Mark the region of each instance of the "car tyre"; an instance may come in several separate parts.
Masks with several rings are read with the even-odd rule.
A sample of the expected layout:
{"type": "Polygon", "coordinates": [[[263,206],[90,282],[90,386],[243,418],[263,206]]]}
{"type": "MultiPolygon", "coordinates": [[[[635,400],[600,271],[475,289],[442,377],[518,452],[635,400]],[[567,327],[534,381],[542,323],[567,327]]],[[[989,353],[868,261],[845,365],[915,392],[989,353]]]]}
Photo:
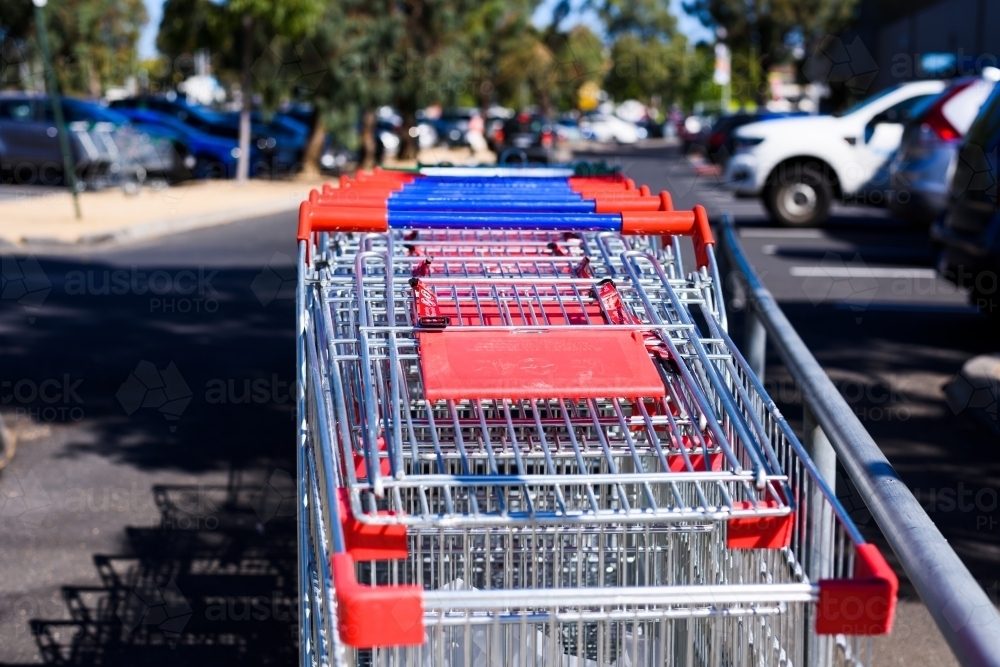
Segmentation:
{"type": "Polygon", "coordinates": [[[833,190],[819,165],[804,163],[794,163],[780,166],[771,177],[771,181],[765,193],[765,207],[775,221],[784,226],[798,227],[820,226],[828,217],[833,197],[833,190]]]}

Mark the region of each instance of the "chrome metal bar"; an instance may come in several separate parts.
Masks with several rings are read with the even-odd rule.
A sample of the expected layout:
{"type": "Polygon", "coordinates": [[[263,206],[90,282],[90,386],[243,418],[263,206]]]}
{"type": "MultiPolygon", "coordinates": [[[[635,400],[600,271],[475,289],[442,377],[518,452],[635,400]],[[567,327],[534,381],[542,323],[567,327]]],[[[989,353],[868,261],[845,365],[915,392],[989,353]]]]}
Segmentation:
{"type": "Polygon", "coordinates": [[[868,507],[898,559],[958,660],[965,667],[1000,667],[1000,613],[898,475],[786,317],[774,297],[758,278],[744,252],[731,217],[727,214],[722,217],[721,237],[724,249],[733,266],[746,280],[748,296],[784,363],[802,391],[803,397],[868,507]]]}
{"type": "Polygon", "coordinates": [[[767,335],[766,330],[761,319],[754,308],[750,307],[746,311],[744,323],[745,333],[745,355],[755,376],[763,381],[765,377],[767,335]]]}

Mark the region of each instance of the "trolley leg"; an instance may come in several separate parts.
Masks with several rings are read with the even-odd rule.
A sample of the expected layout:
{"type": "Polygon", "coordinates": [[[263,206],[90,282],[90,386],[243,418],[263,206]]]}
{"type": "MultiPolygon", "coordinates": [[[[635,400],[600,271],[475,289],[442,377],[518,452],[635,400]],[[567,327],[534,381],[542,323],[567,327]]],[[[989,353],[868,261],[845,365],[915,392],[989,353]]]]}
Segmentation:
{"type": "Polygon", "coordinates": [[[821,473],[823,478],[831,487],[835,489],[836,475],[836,454],[830,442],[809,406],[805,405],[803,409],[804,420],[803,435],[803,445],[821,473]]]}
{"type": "Polygon", "coordinates": [[[753,306],[748,303],[745,322],[745,357],[749,365],[760,381],[764,382],[765,372],[767,335],[762,320],[758,316],[753,306]]]}
{"type": "MultiPolygon", "coordinates": [[[[811,510],[810,514],[813,532],[810,575],[814,581],[823,578],[833,577],[836,564],[832,562],[834,547],[835,519],[829,506],[824,500],[820,491],[815,489],[810,500],[811,510]]],[[[808,404],[803,406],[803,445],[817,467],[823,479],[834,489],[836,480],[836,454],[831,444],[808,404]]],[[[832,655],[831,637],[811,635],[806,637],[806,667],[826,667],[830,662],[832,655]]]]}

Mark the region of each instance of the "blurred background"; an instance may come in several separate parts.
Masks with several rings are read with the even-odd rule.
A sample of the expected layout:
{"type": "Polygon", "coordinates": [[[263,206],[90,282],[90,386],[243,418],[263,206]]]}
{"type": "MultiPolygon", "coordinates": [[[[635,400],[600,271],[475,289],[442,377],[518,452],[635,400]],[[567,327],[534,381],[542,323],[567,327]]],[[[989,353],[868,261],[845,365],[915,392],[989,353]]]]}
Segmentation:
{"type": "MultiPolygon", "coordinates": [[[[294,476],[295,240],[298,206],[318,184],[372,165],[605,162],[655,190],[669,190],[679,210],[704,204],[713,222],[732,212],[753,266],[864,426],[995,604],[1000,590],[1000,344],[1000,212],[996,201],[1000,128],[1000,0],[101,0],[0,0],[0,561],[0,663],[57,665],[296,664],[294,476]],[[137,600],[171,618],[137,621],[137,600]],[[247,600],[264,601],[266,615],[249,617],[247,600]]],[[[958,665],[900,567],[903,599],[893,634],[876,642],[874,665],[958,665]]],[[[771,344],[764,385],[796,428],[806,426],[802,397],[771,344]]],[[[836,493],[871,541],[882,541],[880,530],[841,470],[836,493]]],[[[728,274],[734,338],[742,343],[747,302],[728,274]]]]}
{"type": "Polygon", "coordinates": [[[676,138],[717,165],[732,155],[734,128],[765,118],[841,111],[860,99],[906,81],[974,76],[994,62],[980,56],[1000,51],[1000,12],[987,0],[815,0],[811,2],[720,0],[532,0],[383,2],[287,0],[53,0],[37,13],[27,0],[0,0],[0,152],[5,162],[4,184],[56,184],[62,172],[47,89],[38,18],[45,16],[55,79],[66,98],[64,113],[80,189],[149,180],[154,186],[185,179],[309,176],[394,160],[415,160],[420,149],[465,148],[481,162],[512,148],[531,161],[565,160],[571,148],[590,142],[624,144],[676,138]]]}

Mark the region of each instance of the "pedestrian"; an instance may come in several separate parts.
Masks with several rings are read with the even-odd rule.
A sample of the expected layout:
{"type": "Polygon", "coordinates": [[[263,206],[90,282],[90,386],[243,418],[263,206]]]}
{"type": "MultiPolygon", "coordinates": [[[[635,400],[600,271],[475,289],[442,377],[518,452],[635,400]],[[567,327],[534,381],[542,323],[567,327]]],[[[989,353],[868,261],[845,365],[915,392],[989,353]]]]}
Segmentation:
{"type": "Polygon", "coordinates": [[[478,154],[488,150],[484,136],[485,126],[483,119],[479,111],[475,111],[470,119],[467,132],[467,140],[474,153],[478,154]]]}

